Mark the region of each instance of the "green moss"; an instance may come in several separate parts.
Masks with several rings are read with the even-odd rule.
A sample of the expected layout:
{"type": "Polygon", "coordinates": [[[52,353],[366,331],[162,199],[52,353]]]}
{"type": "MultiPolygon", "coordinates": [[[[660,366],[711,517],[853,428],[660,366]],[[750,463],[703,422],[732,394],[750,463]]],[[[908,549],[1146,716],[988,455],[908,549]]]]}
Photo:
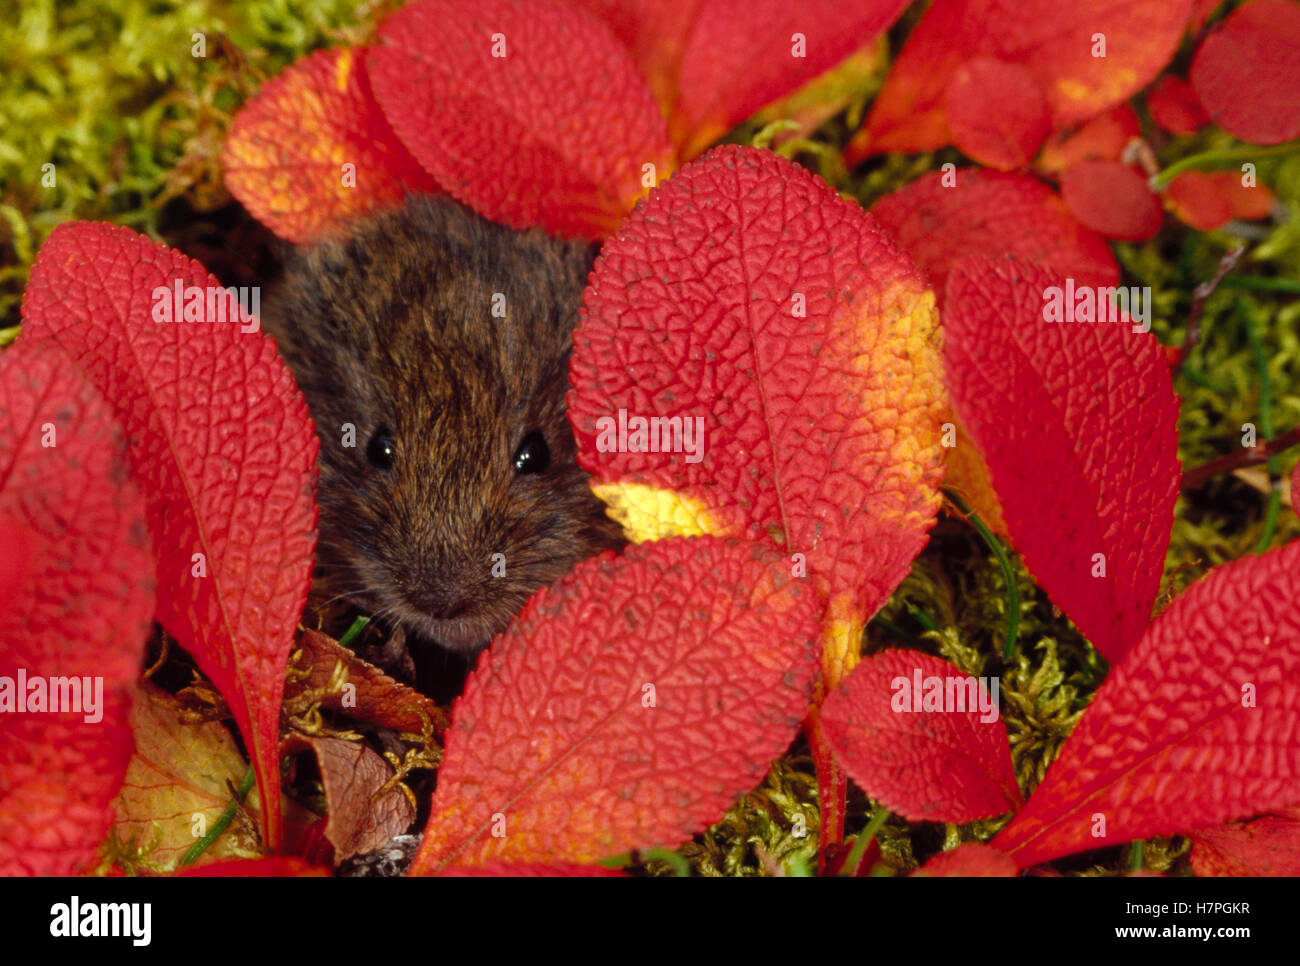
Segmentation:
{"type": "MultiPolygon", "coordinates": [[[[15,325],[19,298],[35,251],[53,226],[70,219],[108,220],[156,236],[161,201],[182,194],[204,211],[227,201],[216,160],[232,110],[259,86],[260,80],[303,53],[356,30],[355,0],[257,0],[248,3],[205,0],[30,0],[18,6],[16,15],[0,17],[0,327],[15,325]],[[206,57],[194,57],[196,34],[203,34],[206,57]]],[[[359,13],[371,19],[376,12],[368,6],[359,13]]]]}
{"type": "MultiPolygon", "coordinates": [[[[742,797],[717,824],[677,851],[687,862],[693,875],[714,876],[759,875],[781,869],[786,875],[816,869],[819,825],[816,782],[811,759],[804,754],[790,756],[777,761],[760,787],[742,797]]],[[[645,871],[653,875],[676,875],[671,863],[657,860],[645,864],[645,871]]]]}

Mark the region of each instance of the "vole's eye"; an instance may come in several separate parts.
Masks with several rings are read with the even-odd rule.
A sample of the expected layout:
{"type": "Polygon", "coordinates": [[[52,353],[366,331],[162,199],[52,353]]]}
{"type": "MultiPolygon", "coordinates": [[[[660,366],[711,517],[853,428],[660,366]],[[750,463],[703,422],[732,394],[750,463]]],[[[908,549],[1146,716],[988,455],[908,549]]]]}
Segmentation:
{"type": "Polygon", "coordinates": [[[371,437],[366,448],[366,456],[369,462],[377,468],[387,470],[393,466],[396,454],[395,443],[390,430],[386,427],[379,427],[371,437]]]}
{"type": "Polygon", "coordinates": [[[533,431],[525,435],[514,455],[513,460],[516,471],[522,474],[543,472],[548,466],[550,457],[549,449],[541,432],[533,431]]]}

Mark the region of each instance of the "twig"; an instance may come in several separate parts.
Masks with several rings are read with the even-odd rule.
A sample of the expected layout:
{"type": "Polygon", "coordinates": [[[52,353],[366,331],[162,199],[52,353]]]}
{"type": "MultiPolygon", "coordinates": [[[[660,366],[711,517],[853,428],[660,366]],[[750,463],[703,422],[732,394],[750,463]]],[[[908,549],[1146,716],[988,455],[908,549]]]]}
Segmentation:
{"type": "Polygon", "coordinates": [[[1210,279],[1197,285],[1193,292],[1193,301],[1189,312],[1187,331],[1177,359],[1172,368],[1173,374],[1177,374],[1179,370],[1199,341],[1201,329],[1201,321],[1206,303],[1225,276],[1235,269],[1245,250],[1244,246],[1239,246],[1225,254],[1221,259],[1215,275],[1210,279]]]}
{"type": "Polygon", "coordinates": [[[1185,472],[1182,479],[1183,490],[1195,489],[1211,478],[1236,469],[1267,462],[1270,457],[1277,455],[1296,445],[1300,445],[1300,424],[1288,432],[1271,440],[1256,443],[1255,447],[1244,447],[1239,451],[1215,459],[1185,472]]]}

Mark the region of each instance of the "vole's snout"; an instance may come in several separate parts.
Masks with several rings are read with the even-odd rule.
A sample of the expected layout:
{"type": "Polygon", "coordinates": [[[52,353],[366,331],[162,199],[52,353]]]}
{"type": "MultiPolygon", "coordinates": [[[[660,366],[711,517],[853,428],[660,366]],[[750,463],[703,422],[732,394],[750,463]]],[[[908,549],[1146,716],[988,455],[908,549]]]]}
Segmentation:
{"type": "Polygon", "coordinates": [[[473,652],[486,645],[508,622],[510,612],[503,612],[482,568],[465,558],[483,555],[433,554],[392,572],[389,612],[419,636],[454,650],[473,652]]]}
{"type": "Polygon", "coordinates": [[[473,608],[473,593],[471,589],[455,581],[446,581],[427,578],[406,595],[409,603],[414,608],[437,620],[448,620],[465,616],[473,608]]]}

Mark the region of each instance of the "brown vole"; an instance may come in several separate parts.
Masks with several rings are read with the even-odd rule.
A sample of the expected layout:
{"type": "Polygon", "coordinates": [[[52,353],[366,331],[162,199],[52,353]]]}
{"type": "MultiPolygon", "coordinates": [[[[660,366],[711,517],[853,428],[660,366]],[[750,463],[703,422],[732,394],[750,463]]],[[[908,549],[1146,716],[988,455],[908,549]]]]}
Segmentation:
{"type": "Polygon", "coordinates": [[[571,335],[594,252],[592,246],[554,241],[537,230],[521,233],[498,226],[447,200],[416,197],[399,210],[358,222],[346,238],[296,252],[267,299],[263,318],[306,397],[321,440],[319,584],[334,594],[345,595],[392,626],[461,652],[476,651],[502,630],[528,597],[585,557],[622,543],[618,527],[607,517],[579,467],[564,407],[571,335]]]}

